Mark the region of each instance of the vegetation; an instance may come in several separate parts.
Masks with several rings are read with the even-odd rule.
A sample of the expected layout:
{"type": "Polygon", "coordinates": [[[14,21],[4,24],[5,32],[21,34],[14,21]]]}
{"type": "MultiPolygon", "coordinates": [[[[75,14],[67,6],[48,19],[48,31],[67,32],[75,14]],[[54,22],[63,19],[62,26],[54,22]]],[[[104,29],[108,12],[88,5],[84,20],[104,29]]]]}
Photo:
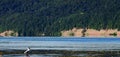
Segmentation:
{"type": "Polygon", "coordinates": [[[68,35],[73,36],[74,36],[74,33],[72,32],[68,35]]]}
{"type": "Polygon", "coordinates": [[[117,36],[117,35],[116,31],[115,33],[112,33],[109,35],[113,36],[117,36]]]}
{"type": "Polygon", "coordinates": [[[8,30],[13,30],[19,33],[19,36],[42,36],[44,33],[44,36],[60,36],[60,31],[65,30],[72,29],[73,27],[80,28],[90,28],[99,30],[102,29],[119,29],[120,31],[120,4],[120,0],[0,0],[0,32],[8,30]]]}

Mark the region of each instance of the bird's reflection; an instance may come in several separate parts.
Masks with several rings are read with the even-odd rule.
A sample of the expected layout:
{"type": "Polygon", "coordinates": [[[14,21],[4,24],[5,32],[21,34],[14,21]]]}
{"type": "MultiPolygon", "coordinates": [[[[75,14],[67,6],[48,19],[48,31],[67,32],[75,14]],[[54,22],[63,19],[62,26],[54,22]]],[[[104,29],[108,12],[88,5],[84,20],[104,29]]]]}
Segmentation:
{"type": "Polygon", "coordinates": [[[27,55],[24,56],[26,57],[30,57],[30,55],[25,56],[27,55]]]}

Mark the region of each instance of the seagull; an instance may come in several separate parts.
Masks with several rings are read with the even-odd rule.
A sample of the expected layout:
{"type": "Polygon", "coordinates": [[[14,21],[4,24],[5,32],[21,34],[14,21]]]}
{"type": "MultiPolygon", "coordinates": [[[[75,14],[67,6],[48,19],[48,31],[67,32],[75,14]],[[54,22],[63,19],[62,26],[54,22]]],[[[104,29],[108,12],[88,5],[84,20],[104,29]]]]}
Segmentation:
{"type": "Polygon", "coordinates": [[[26,51],[23,53],[27,56],[29,56],[30,48],[29,46],[26,51]]]}

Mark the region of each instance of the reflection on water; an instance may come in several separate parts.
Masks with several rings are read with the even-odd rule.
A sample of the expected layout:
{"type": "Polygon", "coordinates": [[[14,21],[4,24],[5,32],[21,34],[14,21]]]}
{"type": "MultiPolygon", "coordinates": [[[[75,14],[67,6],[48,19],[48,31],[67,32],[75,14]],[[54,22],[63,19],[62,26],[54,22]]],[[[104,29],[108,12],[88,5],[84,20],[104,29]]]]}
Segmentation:
{"type": "Polygon", "coordinates": [[[9,55],[3,55],[3,57],[81,57],[85,56],[83,57],[90,56],[95,56],[97,55],[92,55],[82,54],[72,55],[68,54],[70,55],[66,55],[54,54],[33,54],[29,56],[25,56],[24,54],[13,54],[9,55]]]}
{"type": "MultiPolygon", "coordinates": [[[[28,57],[119,57],[120,55],[113,55],[105,54],[107,55],[95,54],[89,54],[91,55],[87,54],[78,54],[72,55],[68,54],[70,55],[65,55],[53,54],[33,54],[29,56],[28,57]]],[[[3,55],[3,57],[26,57],[28,56],[26,56],[23,54],[12,54],[10,55],[3,55]]]]}

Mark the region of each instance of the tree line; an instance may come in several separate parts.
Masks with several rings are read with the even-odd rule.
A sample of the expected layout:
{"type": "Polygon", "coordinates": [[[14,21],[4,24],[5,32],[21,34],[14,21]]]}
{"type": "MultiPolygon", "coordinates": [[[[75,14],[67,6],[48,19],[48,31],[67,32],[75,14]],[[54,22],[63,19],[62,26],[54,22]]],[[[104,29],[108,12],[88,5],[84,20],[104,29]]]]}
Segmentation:
{"type": "Polygon", "coordinates": [[[8,30],[13,30],[17,32],[18,32],[19,36],[59,36],[61,35],[60,31],[71,29],[75,27],[78,28],[90,28],[99,30],[102,29],[116,29],[120,30],[120,6],[119,0],[0,0],[0,32],[2,32],[8,30]]]}

